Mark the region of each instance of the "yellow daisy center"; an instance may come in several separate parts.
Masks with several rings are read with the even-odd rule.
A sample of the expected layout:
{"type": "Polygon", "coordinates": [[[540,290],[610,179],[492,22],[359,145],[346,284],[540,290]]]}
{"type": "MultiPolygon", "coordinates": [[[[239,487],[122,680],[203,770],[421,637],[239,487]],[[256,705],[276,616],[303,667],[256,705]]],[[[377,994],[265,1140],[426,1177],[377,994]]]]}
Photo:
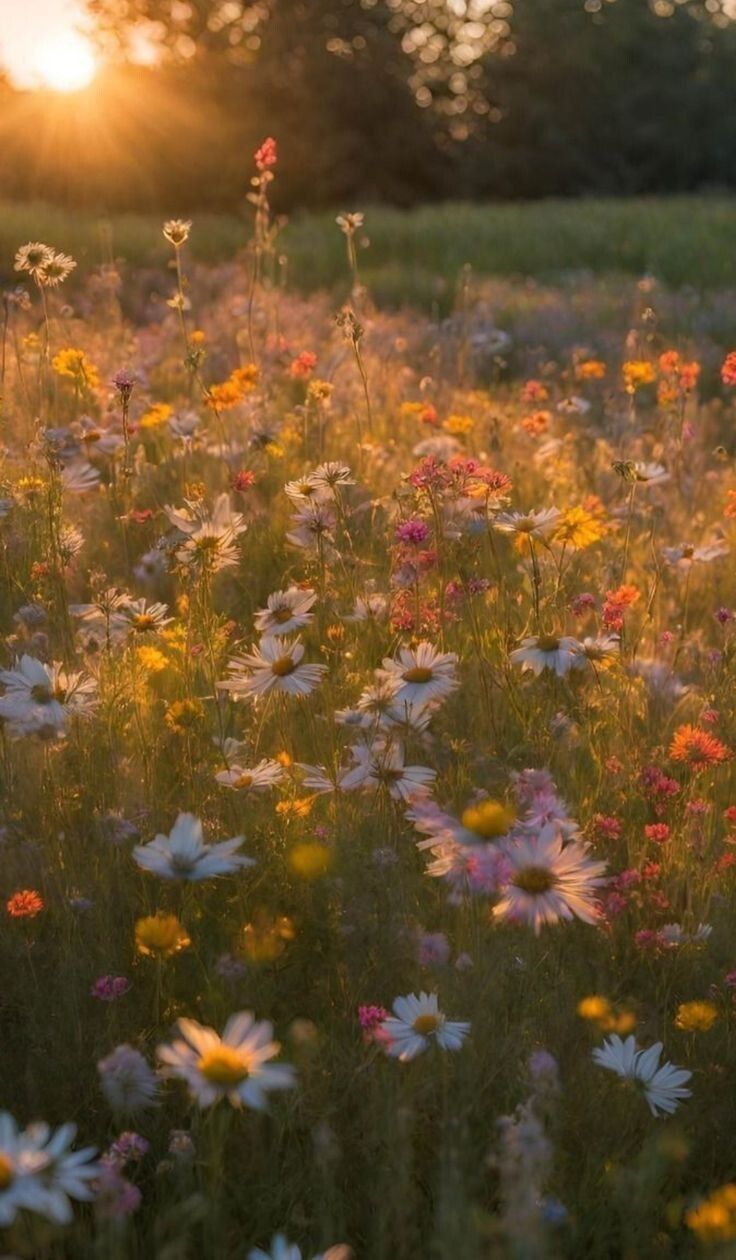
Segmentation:
{"type": "Polygon", "coordinates": [[[557,651],[560,645],[560,641],[558,637],[553,635],[540,635],[537,641],[537,649],[543,652],[552,652],[557,651]]]}
{"type": "Polygon", "coordinates": [[[31,689],[31,697],[36,703],[43,704],[49,704],[54,698],[54,693],[48,685],[44,684],[36,684],[31,689]]]}
{"type": "Polygon", "coordinates": [[[426,1036],[436,1031],[439,1026],[440,1021],[437,1015],[427,1013],[420,1015],[415,1019],[412,1027],[414,1031],[420,1035],[426,1036]]]}
{"type": "Polygon", "coordinates": [[[253,776],[247,773],[243,773],[234,782],[233,786],[238,789],[245,789],[250,787],[253,782],[253,776]]]}
{"type": "Polygon", "coordinates": [[[221,1045],[216,1048],[203,1054],[198,1062],[198,1069],[201,1075],[211,1084],[225,1088],[232,1088],[241,1083],[249,1074],[248,1066],[241,1053],[225,1045],[221,1045]]]}
{"type": "Polygon", "coordinates": [[[514,821],[514,814],[512,810],[500,802],[489,800],[474,806],[467,807],[461,817],[462,825],[468,830],[484,839],[492,839],[507,833],[514,821]]]}
{"type": "Polygon", "coordinates": [[[152,629],[156,627],[156,620],[149,614],[137,614],[132,620],[132,625],[135,630],[143,632],[152,629]]]}
{"type": "Polygon", "coordinates": [[[432,668],[416,666],[409,669],[403,673],[403,679],[409,683],[416,683],[421,684],[429,682],[433,676],[432,668]]]}
{"type": "Polygon", "coordinates": [[[283,606],[274,610],[272,615],[273,615],[274,620],[280,624],[284,624],[291,619],[293,612],[291,608],[286,606],[283,606]]]}
{"type": "Polygon", "coordinates": [[[516,887],[525,892],[534,895],[544,894],[554,887],[557,881],[555,875],[547,868],[536,866],[531,866],[520,869],[515,875],[512,882],[516,887]]]}
{"type": "Polygon", "coordinates": [[[280,677],[289,676],[297,667],[297,662],[291,656],[287,655],[272,662],[271,667],[271,671],[275,676],[280,677]]]}

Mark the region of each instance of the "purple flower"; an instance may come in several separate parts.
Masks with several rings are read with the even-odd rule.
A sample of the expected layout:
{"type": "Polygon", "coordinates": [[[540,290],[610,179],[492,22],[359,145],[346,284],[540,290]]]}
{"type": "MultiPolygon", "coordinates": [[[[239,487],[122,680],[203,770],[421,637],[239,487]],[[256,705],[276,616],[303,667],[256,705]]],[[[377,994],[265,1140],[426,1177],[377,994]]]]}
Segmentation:
{"type": "Polygon", "coordinates": [[[418,932],[417,937],[417,961],[420,966],[443,966],[447,964],[450,954],[450,947],[446,937],[443,933],[426,933],[418,932]]]}
{"type": "Polygon", "coordinates": [[[90,995],[104,1002],[113,1002],[128,992],[131,987],[127,977],[108,975],[99,976],[90,990],[90,995]]]}
{"type": "Polygon", "coordinates": [[[138,379],[127,369],[121,369],[112,377],[112,384],[117,389],[120,394],[122,399],[127,401],[130,397],[138,379]]]}
{"type": "Polygon", "coordinates": [[[398,542],[415,544],[419,544],[425,541],[429,535],[429,528],[426,522],[415,518],[400,525],[396,530],[395,537],[398,542]]]}

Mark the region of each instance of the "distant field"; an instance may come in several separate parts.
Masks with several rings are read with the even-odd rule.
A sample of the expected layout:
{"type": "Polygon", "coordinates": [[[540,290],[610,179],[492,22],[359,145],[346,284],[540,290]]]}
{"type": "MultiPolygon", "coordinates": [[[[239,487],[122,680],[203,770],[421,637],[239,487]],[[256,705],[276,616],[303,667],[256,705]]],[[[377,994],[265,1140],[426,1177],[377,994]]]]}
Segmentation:
{"type": "MultiPolygon", "coordinates": [[[[652,274],[671,287],[690,285],[705,288],[736,286],[736,200],[725,197],[682,197],[654,199],[563,201],[490,205],[448,204],[409,211],[366,207],[366,232],[371,247],[361,254],[361,273],[378,301],[390,305],[409,300],[426,306],[448,295],[465,263],[478,274],[517,275],[553,279],[563,272],[652,274]]],[[[74,213],[41,205],[0,205],[0,275],[7,279],[14,249],[26,239],[41,238],[73,254],[86,269],[111,256],[123,258],[132,266],[163,263],[169,257],[157,217],[128,214],[108,218],[92,213],[74,213]]],[[[289,283],[305,292],[341,284],[345,276],[344,242],[331,213],[295,215],[283,233],[282,246],[289,259],[289,283]]],[[[236,216],[195,214],[190,250],[199,260],[215,263],[231,258],[246,240],[250,227],[236,216]]]]}

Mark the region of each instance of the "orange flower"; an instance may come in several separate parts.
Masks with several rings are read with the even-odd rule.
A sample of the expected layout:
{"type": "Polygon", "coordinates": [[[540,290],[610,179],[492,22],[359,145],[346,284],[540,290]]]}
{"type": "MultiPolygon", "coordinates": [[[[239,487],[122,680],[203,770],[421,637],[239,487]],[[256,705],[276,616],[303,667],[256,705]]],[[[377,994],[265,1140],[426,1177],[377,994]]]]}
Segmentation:
{"type": "Polygon", "coordinates": [[[638,601],[640,593],[637,587],[633,585],[622,585],[617,588],[606,593],[606,601],[624,608],[629,607],[638,601]]]}
{"type": "Polygon", "coordinates": [[[36,890],[25,889],[14,892],[5,905],[9,915],[14,918],[33,918],[43,910],[45,904],[42,897],[36,890]]]}
{"type": "Polygon", "coordinates": [[[548,430],[552,417],[549,411],[541,410],[529,414],[522,419],[521,423],[523,430],[533,436],[539,436],[548,430]]]}
{"type": "Polygon", "coordinates": [[[656,378],[656,370],[654,364],[646,360],[629,360],[622,365],[622,372],[626,391],[631,394],[635,393],[637,389],[652,384],[656,378]]]}
{"type": "Polygon", "coordinates": [[[731,750],[715,737],[698,727],[691,724],[684,724],[677,729],[670,745],[669,754],[673,760],[683,762],[696,772],[726,762],[731,757],[731,750]]]}
{"type": "Polygon", "coordinates": [[[602,361],[594,359],[588,359],[577,364],[575,368],[575,377],[577,381],[595,380],[599,380],[605,377],[607,369],[606,364],[602,361]]]}
{"type": "Polygon", "coordinates": [[[736,490],[729,490],[727,493],[726,503],[724,507],[724,516],[728,519],[736,519],[736,490]]]}

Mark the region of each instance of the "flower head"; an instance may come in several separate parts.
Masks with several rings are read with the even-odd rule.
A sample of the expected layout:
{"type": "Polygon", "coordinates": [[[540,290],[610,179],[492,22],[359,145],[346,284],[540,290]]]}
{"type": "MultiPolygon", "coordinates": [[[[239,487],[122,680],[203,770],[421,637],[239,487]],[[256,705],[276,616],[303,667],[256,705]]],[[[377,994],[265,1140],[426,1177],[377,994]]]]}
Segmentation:
{"type": "Polygon", "coordinates": [[[268,1092],[293,1088],[295,1081],[293,1069],[287,1064],[271,1064],[281,1047],[272,1040],[273,1028],[269,1021],[256,1022],[251,1012],[239,1012],[228,1019],[221,1037],[214,1029],[206,1027],[191,1019],[180,1019],[177,1026],[180,1035],[173,1043],[159,1046],[158,1057],[165,1066],[168,1075],[183,1079],[200,1107],[207,1108],[225,1097],[236,1109],[245,1106],[260,1110],[265,1109],[268,1092]]]}
{"type": "Polygon", "coordinates": [[[392,1007],[394,1014],[381,1022],[380,1029],[387,1039],[386,1050],[387,1054],[404,1062],[410,1061],[429,1048],[433,1042],[443,1050],[458,1051],[470,1030],[470,1023],[450,1020],[439,1010],[437,993],[419,993],[396,998],[392,1007]]]}
{"type": "Polygon", "coordinates": [[[592,1052],[595,1062],[623,1079],[637,1084],[641,1089],[653,1115],[674,1114],[681,1100],[690,1096],[691,1091],[684,1087],[692,1075],[690,1071],[674,1067],[670,1062],[659,1065],[663,1047],[661,1041],[645,1050],[638,1048],[634,1036],[630,1034],[624,1042],[617,1034],[613,1034],[603,1045],[592,1052]]]}
{"type": "Polygon", "coordinates": [[[180,813],[169,835],[158,834],[149,844],[136,846],[132,855],[139,866],[166,880],[199,881],[222,875],[230,874],[238,870],[255,864],[255,860],[237,853],[244,840],[242,836],[210,845],[204,844],[202,823],[191,813],[180,813]]]}

